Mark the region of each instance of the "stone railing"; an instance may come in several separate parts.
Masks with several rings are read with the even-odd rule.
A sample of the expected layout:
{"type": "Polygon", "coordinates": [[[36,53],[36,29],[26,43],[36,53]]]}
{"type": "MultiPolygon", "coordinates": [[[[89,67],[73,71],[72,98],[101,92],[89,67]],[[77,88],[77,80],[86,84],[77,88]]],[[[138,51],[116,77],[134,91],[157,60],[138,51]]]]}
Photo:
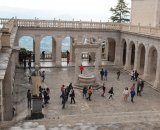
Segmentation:
{"type": "Polygon", "coordinates": [[[11,28],[11,23],[13,28],[13,26],[24,27],[29,27],[46,28],[66,28],[71,29],[69,28],[76,29],[94,29],[107,30],[111,30],[124,31],[138,33],[146,35],[160,36],[160,28],[156,27],[147,26],[135,25],[131,25],[130,23],[124,24],[109,22],[97,22],[89,21],[91,22],[83,21],[71,21],[53,20],[48,20],[30,19],[10,19],[12,20],[6,19],[1,19],[0,17],[0,24],[6,25],[4,26],[11,28]]]}
{"type": "Polygon", "coordinates": [[[12,32],[11,31],[15,25],[15,19],[13,18],[9,19],[0,19],[0,24],[2,29],[3,28],[7,29],[8,32],[12,32]]]}

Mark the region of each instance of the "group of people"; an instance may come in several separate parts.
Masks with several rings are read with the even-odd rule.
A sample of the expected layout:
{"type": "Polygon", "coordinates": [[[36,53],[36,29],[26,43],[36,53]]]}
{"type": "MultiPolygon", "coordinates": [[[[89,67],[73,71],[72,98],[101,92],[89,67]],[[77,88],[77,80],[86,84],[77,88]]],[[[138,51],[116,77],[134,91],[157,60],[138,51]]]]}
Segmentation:
{"type": "Polygon", "coordinates": [[[131,73],[131,81],[135,81],[133,80],[137,81],[139,74],[137,71],[138,70],[133,70],[131,73]]]}
{"type": "MultiPolygon", "coordinates": [[[[144,85],[144,81],[142,80],[138,80],[136,84],[134,82],[133,84],[130,88],[130,90],[131,102],[134,103],[134,99],[133,101],[135,95],[137,94],[137,96],[141,96],[141,94],[143,91],[144,85]],[[137,89],[137,91],[134,90],[137,89]]],[[[128,101],[127,100],[129,96],[129,91],[128,87],[126,87],[123,92],[124,97],[124,101],[128,101]]]]}
{"type": "Polygon", "coordinates": [[[85,98],[90,101],[91,101],[91,96],[93,92],[93,90],[92,86],[89,86],[87,89],[87,86],[84,86],[83,89],[83,98],[85,98]]]}
{"type": "Polygon", "coordinates": [[[66,102],[68,101],[68,97],[70,97],[71,98],[70,103],[70,104],[74,103],[73,104],[77,103],[75,101],[75,93],[71,82],[69,85],[65,87],[65,85],[62,85],[61,88],[61,93],[60,98],[62,98],[62,109],[66,108],[65,107],[66,102]]]}
{"type": "Polygon", "coordinates": [[[47,88],[42,88],[40,85],[39,90],[39,97],[42,98],[43,98],[43,103],[44,105],[49,103],[50,97],[50,90],[47,86],[47,88]]]}
{"type": "Polygon", "coordinates": [[[109,70],[105,69],[102,68],[100,72],[101,80],[107,80],[108,72],[108,71],[109,70]]]}

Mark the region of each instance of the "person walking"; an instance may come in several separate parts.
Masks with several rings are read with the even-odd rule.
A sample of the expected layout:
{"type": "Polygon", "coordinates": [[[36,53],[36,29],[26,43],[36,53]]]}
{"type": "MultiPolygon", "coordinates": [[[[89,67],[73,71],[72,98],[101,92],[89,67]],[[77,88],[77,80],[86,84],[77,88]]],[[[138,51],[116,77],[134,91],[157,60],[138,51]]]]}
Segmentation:
{"type": "Polygon", "coordinates": [[[85,85],[83,88],[83,98],[86,97],[87,91],[87,87],[85,85]]]}
{"type": "Polygon", "coordinates": [[[119,80],[120,74],[120,70],[118,70],[117,75],[117,80],[119,80]]]}
{"type": "Polygon", "coordinates": [[[72,104],[72,100],[75,105],[75,98],[74,100],[75,96],[75,93],[73,88],[69,91],[71,91],[70,94],[71,100],[70,104],[72,104]]]}
{"type": "Polygon", "coordinates": [[[131,102],[134,103],[134,99],[133,101],[135,94],[135,89],[131,89],[130,93],[131,97],[131,102]]]}
{"type": "Polygon", "coordinates": [[[91,55],[89,53],[89,64],[91,61],[91,55]]]}
{"type": "Polygon", "coordinates": [[[31,103],[32,95],[30,91],[30,89],[28,89],[27,93],[28,105],[28,109],[31,109],[31,103]]]}
{"type": "Polygon", "coordinates": [[[80,68],[81,74],[83,73],[84,68],[82,64],[81,64],[79,68],[80,68]]]}
{"type": "Polygon", "coordinates": [[[29,58],[28,63],[28,67],[30,71],[31,69],[31,58],[29,58]]]}
{"type": "Polygon", "coordinates": [[[93,87],[89,86],[88,90],[87,94],[88,92],[88,97],[86,99],[90,101],[91,101],[91,96],[93,92],[92,88],[93,87]]]}
{"type": "Polygon", "coordinates": [[[44,52],[43,50],[41,55],[43,60],[45,60],[45,50],[44,52]]]}
{"type": "Polygon", "coordinates": [[[106,88],[104,82],[102,88],[103,91],[101,95],[103,98],[105,93],[106,88]]]}
{"type": "Polygon", "coordinates": [[[103,80],[104,72],[103,67],[100,72],[101,78],[101,80],[103,80]]]}
{"type": "Polygon", "coordinates": [[[141,84],[139,80],[137,83],[137,96],[141,96],[141,84]]]}
{"type": "Polygon", "coordinates": [[[62,109],[66,108],[65,107],[65,106],[67,99],[65,91],[63,91],[62,94],[61,98],[62,96],[62,109]]]}
{"type": "Polygon", "coordinates": [[[104,74],[104,80],[106,80],[107,82],[108,71],[109,70],[105,69],[104,74]]]}
{"type": "Polygon", "coordinates": [[[126,87],[123,92],[124,98],[125,103],[126,102],[128,98],[129,94],[128,87],[126,87]]]}
{"type": "Polygon", "coordinates": [[[114,91],[113,93],[113,88],[112,86],[108,93],[110,94],[109,99],[112,98],[113,100],[114,91]]]}
{"type": "Polygon", "coordinates": [[[44,82],[45,78],[45,71],[42,71],[41,78],[42,76],[42,82],[44,82]]]}
{"type": "Polygon", "coordinates": [[[141,87],[141,92],[143,92],[144,86],[144,81],[142,80],[140,81],[141,87]]]}

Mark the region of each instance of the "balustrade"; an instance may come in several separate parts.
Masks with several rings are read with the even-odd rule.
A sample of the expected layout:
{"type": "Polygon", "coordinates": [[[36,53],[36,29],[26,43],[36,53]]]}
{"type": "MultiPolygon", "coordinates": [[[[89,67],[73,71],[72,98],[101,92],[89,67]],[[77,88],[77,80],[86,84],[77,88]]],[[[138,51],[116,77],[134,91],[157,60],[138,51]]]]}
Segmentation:
{"type": "Polygon", "coordinates": [[[97,22],[89,21],[91,22],[83,21],[71,21],[53,20],[44,20],[34,19],[36,20],[30,19],[13,19],[15,18],[10,19],[0,18],[0,24],[9,29],[10,32],[13,27],[13,26],[24,27],[32,27],[49,28],[65,28],[82,29],[105,29],[126,31],[131,32],[143,34],[149,35],[160,36],[160,29],[157,27],[146,26],[136,25],[132,25],[129,23],[124,24],[108,22],[97,22]]]}

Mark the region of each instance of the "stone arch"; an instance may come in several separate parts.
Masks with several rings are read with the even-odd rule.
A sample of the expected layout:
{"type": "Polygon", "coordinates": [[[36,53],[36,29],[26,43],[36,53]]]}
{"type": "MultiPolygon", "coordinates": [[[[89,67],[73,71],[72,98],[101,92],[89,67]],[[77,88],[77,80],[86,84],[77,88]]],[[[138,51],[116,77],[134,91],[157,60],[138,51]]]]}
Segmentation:
{"type": "Polygon", "coordinates": [[[131,53],[130,56],[130,61],[129,62],[131,66],[131,70],[132,69],[134,68],[135,56],[135,44],[132,40],[129,45],[129,49],[131,53]]]}
{"type": "Polygon", "coordinates": [[[108,42],[108,61],[114,62],[115,58],[115,53],[116,43],[115,39],[111,38],[107,38],[108,42]]]}
{"type": "Polygon", "coordinates": [[[55,40],[53,36],[43,36],[40,42],[40,51],[42,54],[42,51],[45,51],[46,56],[45,54],[45,59],[53,59],[51,60],[55,59],[56,49],[55,40]]]}
{"type": "Polygon", "coordinates": [[[71,62],[74,58],[73,53],[74,55],[74,48],[73,44],[75,41],[75,40],[72,36],[68,35],[67,35],[63,37],[61,41],[61,57],[62,59],[65,58],[64,60],[67,61],[66,57],[67,59],[66,54],[67,50],[68,50],[70,55],[69,58],[71,62]]]}
{"type": "Polygon", "coordinates": [[[20,48],[24,48],[28,50],[33,51],[34,45],[34,40],[32,36],[21,36],[20,38],[19,36],[18,45],[20,48]]]}
{"type": "Polygon", "coordinates": [[[153,46],[152,45],[149,49],[149,53],[148,57],[149,55],[148,60],[149,67],[148,70],[148,74],[149,74],[151,79],[154,80],[155,80],[156,73],[157,67],[157,66],[158,52],[156,48],[153,46]]]}
{"type": "Polygon", "coordinates": [[[122,65],[124,66],[126,63],[126,56],[127,44],[125,39],[122,39],[121,43],[122,51],[122,65]]]}
{"type": "Polygon", "coordinates": [[[144,72],[145,59],[145,55],[146,51],[145,47],[143,43],[142,43],[138,45],[138,52],[137,63],[137,67],[138,73],[139,71],[142,75],[144,72]]]}

